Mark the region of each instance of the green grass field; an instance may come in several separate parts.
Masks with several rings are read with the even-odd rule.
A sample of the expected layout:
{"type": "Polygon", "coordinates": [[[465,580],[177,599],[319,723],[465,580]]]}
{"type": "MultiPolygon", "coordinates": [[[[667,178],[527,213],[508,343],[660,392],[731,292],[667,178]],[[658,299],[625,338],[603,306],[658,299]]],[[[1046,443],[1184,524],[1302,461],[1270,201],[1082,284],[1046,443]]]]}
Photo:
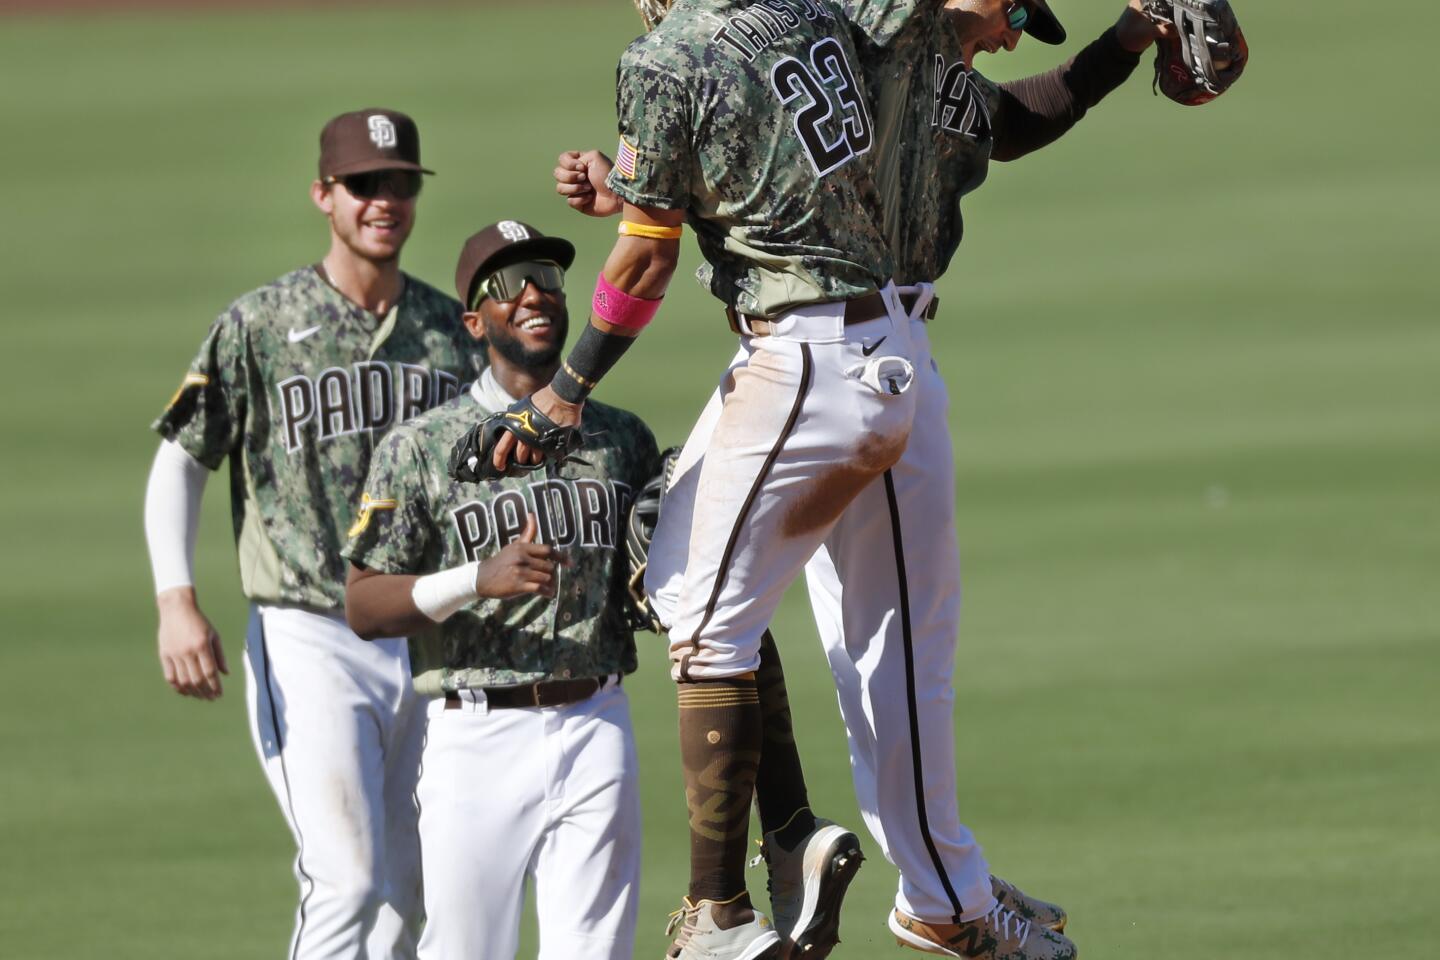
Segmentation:
{"type": "MultiPolygon", "coordinates": [[[[1419,39],[1440,28],[1433,6],[1403,3],[1399,23],[1338,0],[1313,0],[1303,12],[1239,2],[1255,58],[1244,81],[1220,103],[1188,111],[1152,97],[1144,70],[1056,148],[993,175],[969,205],[967,246],[943,285],[936,347],[952,388],[967,599],[958,696],[962,810],[999,872],[1071,908],[1074,936],[1088,958],[1188,960],[1434,956],[1428,921],[1440,895],[1440,591],[1440,331],[1435,290],[1440,133],[1409,104],[1428,83],[1419,39]]],[[[295,899],[290,841],[248,743],[239,676],[216,706],[170,694],[158,671],[139,501],[155,439],[145,428],[169,395],[210,320],[232,297],[322,253],[325,230],[306,197],[320,124],[341,109],[392,104],[417,116],[433,168],[406,268],[447,287],[460,240],[484,222],[515,216],[578,241],[577,283],[597,270],[614,228],[576,218],[551,194],[550,167],[562,148],[614,145],[612,66],[637,21],[620,3],[8,19],[0,23],[0,91],[4,310],[1,600],[7,636],[0,648],[0,956],[22,958],[262,958],[282,955],[295,899]]],[[[678,441],[712,384],[730,340],[717,307],[694,283],[678,282],[660,321],[605,389],[605,398],[646,414],[663,440],[678,441]]],[[[641,741],[647,833],[639,957],[660,956],[665,916],[684,891],[686,848],[671,687],[655,642],[631,688],[641,741]]],[[[814,799],[830,816],[858,825],[837,711],[801,594],[793,594],[779,622],[814,799]]],[[[222,482],[207,497],[199,585],[238,671],[243,619],[222,482]]],[[[852,888],[837,960],[901,955],[882,926],[895,874],[875,855],[852,888]]],[[[1060,2],[1075,49],[1118,13],[1119,2],[1060,2]]],[[[1057,54],[1034,46],[980,65],[1002,80],[1051,65],[1057,54]]]]}

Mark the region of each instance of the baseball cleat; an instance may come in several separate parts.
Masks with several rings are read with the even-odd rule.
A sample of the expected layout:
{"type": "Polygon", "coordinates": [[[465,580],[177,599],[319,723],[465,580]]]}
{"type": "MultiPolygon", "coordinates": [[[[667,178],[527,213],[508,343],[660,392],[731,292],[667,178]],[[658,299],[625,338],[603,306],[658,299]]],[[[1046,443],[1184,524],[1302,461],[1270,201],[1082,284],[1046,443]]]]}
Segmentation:
{"type": "Polygon", "coordinates": [[[1004,879],[991,875],[992,891],[1000,905],[1016,914],[1023,919],[1056,932],[1063,932],[1068,921],[1066,911],[1059,905],[1042,900],[1029,895],[1004,879]]]}
{"type": "Polygon", "coordinates": [[[997,903],[990,912],[977,919],[960,923],[927,923],[911,917],[896,909],[889,916],[889,928],[900,945],[925,953],[968,960],[1074,960],[1079,954],[1073,942],[1062,934],[1031,923],[997,903]]]}
{"type": "Polygon", "coordinates": [[[671,914],[666,934],[675,938],[666,953],[666,960],[779,960],[782,943],[781,938],[764,914],[754,910],[750,921],[728,929],[719,929],[712,914],[716,903],[710,900],[691,901],[687,896],[682,902],[682,908],[671,914]]]}
{"type": "Polygon", "coordinates": [[[771,911],[775,928],[782,940],[781,960],[824,960],[839,941],[838,929],[842,902],[850,884],[864,860],[855,834],[829,821],[817,818],[815,829],[790,851],[784,850],[772,833],[766,834],[761,845],[761,856],[767,864],[771,911]]]}

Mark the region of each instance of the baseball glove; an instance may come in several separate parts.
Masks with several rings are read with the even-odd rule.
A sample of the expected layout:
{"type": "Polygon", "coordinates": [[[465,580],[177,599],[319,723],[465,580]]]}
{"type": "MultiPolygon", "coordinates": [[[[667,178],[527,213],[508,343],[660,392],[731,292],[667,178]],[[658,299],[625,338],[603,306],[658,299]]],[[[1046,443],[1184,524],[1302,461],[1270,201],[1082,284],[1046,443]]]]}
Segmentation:
{"type": "Polygon", "coordinates": [[[1248,59],[1248,47],[1228,0],[1143,0],[1144,13],[1158,24],[1171,24],[1175,29],[1173,35],[1156,40],[1155,89],[1177,103],[1194,106],[1209,102],[1222,94],[1240,78],[1248,59]]]}
{"type": "Polygon", "coordinates": [[[504,411],[490,415],[468,431],[452,448],[448,465],[450,478],[457,481],[470,483],[495,480],[505,476],[514,476],[535,470],[546,462],[562,462],[583,444],[579,429],[557,425],[537,409],[528,396],[517,401],[504,411]],[[522,464],[512,461],[503,473],[495,469],[492,457],[496,443],[505,431],[543,454],[542,464],[522,464]]]}
{"type": "Polygon", "coordinates": [[[627,519],[625,544],[629,574],[627,583],[632,601],[632,628],[663,634],[667,629],[656,616],[644,591],[644,576],[647,568],[649,548],[657,525],[665,495],[681,448],[673,447],[661,453],[661,472],[647,483],[636,497],[627,519]]]}

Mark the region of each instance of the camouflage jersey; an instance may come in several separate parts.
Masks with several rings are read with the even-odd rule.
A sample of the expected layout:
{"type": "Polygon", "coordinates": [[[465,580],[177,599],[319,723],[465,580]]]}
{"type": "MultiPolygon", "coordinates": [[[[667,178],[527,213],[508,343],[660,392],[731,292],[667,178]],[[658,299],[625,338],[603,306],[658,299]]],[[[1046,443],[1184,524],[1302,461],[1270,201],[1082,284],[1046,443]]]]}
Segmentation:
{"type": "Polygon", "coordinates": [[[175,396],[153,427],[213,471],[230,456],[232,519],[238,547],[243,591],[251,600],[333,610],[343,606],[346,569],[339,555],[375,444],[388,429],[461,392],[478,372],[474,342],[462,328],[460,303],[407,275],[403,295],[385,318],[357,306],[332,287],[314,267],[304,267],[240,298],[215,321],[175,396]]]}
{"type": "Polygon", "coordinates": [[[894,281],[903,285],[936,280],[946,269],[964,234],[960,199],[985,181],[993,145],[991,118],[999,103],[999,87],[966,67],[957,29],[946,23],[943,7],[917,4],[914,17],[896,17],[895,4],[858,0],[841,0],[857,32],[857,44],[876,122],[874,158],[883,214],[883,229],[895,261],[894,281]]]}
{"type": "Polygon", "coordinates": [[[850,33],[829,0],[679,0],[656,29],[633,42],[621,57],[617,81],[617,107],[621,140],[608,184],[625,201],[643,207],[686,210],[707,263],[699,277],[715,296],[744,313],[771,317],[801,305],[864,296],[889,279],[892,262],[878,222],[878,197],[867,159],[874,135],[850,33]]]}
{"type": "Polygon", "coordinates": [[[894,280],[902,285],[936,280],[946,271],[963,238],[962,197],[985,183],[993,153],[1012,159],[1058,137],[1129,75],[1140,56],[1122,49],[1110,30],[1057,70],[1019,83],[1045,79],[1067,88],[1076,101],[1065,116],[1046,120],[1041,133],[1018,100],[965,63],[958,31],[941,5],[915,0],[841,0],[855,34],[876,128],[873,154],[883,213],[883,229],[894,258],[894,280]]]}
{"type": "Polygon", "coordinates": [[[415,689],[426,697],[461,689],[634,672],[638,663],[628,617],[627,567],[623,546],[625,521],[636,492],[658,472],[658,451],[651,430],[635,415],[591,400],[584,407],[582,426],[586,439],[578,461],[547,465],[524,476],[479,484],[457,484],[446,475],[452,444],[481,418],[511,402],[488,372],[469,392],[392,433],[376,451],[345,556],[363,567],[391,574],[425,574],[489,558],[520,536],[531,513],[537,517],[538,540],[558,548],[556,596],[477,600],[428,631],[409,638],[415,689]]]}

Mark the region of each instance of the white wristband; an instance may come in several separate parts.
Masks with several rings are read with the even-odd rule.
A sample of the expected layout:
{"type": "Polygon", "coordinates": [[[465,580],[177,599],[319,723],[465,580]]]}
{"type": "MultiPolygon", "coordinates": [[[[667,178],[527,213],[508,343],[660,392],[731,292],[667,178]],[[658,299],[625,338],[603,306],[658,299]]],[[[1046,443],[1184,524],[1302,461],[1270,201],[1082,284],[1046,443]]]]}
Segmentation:
{"type": "Polygon", "coordinates": [[[419,577],[414,583],[412,590],[412,598],[417,609],[431,620],[440,623],[478,598],[475,585],[480,561],[473,561],[462,566],[419,577]]]}

